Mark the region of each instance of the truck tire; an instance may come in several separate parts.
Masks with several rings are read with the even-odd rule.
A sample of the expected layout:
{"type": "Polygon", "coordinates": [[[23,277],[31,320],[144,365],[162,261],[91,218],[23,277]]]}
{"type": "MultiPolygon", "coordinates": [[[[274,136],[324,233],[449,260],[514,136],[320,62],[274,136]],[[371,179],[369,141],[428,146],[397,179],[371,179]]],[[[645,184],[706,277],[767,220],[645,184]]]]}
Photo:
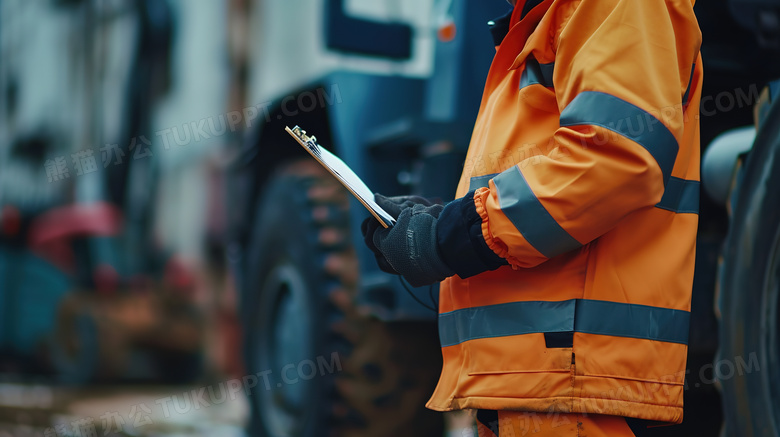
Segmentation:
{"type": "Polygon", "coordinates": [[[354,297],[357,287],[357,260],[349,237],[348,214],[349,197],[347,191],[313,160],[305,159],[286,166],[271,179],[259,203],[247,258],[243,312],[245,332],[246,387],[256,383],[250,392],[251,415],[250,431],[253,436],[416,436],[442,435],[441,415],[425,410],[424,404],[434,387],[441,364],[435,323],[383,323],[368,316],[354,306],[354,297]]]}
{"type": "Polygon", "coordinates": [[[94,295],[89,291],[73,291],[64,297],[59,305],[55,328],[47,342],[47,347],[53,371],[60,383],[76,385],[120,380],[128,368],[128,357],[131,351],[130,343],[122,329],[101,314],[100,306],[96,304],[94,295]]]}
{"type": "Polygon", "coordinates": [[[53,369],[60,383],[82,385],[98,380],[101,375],[100,369],[101,353],[102,353],[100,332],[98,322],[89,311],[80,311],[74,304],[82,302],[71,297],[63,300],[64,304],[59,310],[57,326],[47,343],[53,369]]]}
{"type": "Polygon", "coordinates": [[[736,193],[732,198],[733,216],[724,246],[722,262],[719,271],[720,348],[712,369],[716,379],[721,386],[725,421],[724,434],[728,436],[780,436],[780,105],[775,104],[757,137],[753,148],[740,175],[736,193]]]}

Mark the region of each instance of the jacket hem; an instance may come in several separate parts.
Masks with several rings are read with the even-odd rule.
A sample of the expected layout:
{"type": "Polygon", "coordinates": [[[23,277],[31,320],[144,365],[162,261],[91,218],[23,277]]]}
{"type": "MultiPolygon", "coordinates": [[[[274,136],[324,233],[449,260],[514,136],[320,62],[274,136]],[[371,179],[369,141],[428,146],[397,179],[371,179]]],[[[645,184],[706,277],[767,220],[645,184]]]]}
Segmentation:
{"type": "Polygon", "coordinates": [[[612,415],[640,419],[677,424],[681,423],[683,418],[683,407],[649,404],[645,402],[636,402],[625,400],[597,398],[563,397],[525,398],[473,397],[466,398],[452,398],[448,404],[442,405],[430,401],[425,405],[429,409],[442,412],[456,410],[471,409],[508,410],[553,413],[570,413],[612,415]]]}

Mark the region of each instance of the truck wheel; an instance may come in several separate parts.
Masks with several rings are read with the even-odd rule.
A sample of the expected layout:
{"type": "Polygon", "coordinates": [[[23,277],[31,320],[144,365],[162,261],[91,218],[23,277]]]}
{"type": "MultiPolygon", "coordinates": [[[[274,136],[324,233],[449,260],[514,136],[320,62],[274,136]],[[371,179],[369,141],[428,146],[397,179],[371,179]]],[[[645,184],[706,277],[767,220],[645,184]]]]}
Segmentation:
{"type": "Polygon", "coordinates": [[[60,310],[57,326],[52,338],[47,341],[54,371],[60,382],[71,384],[85,384],[97,380],[99,375],[100,349],[100,336],[97,322],[91,313],[67,307],[65,311],[60,310]]]}
{"type": "Polygon", "coordinates": [[[122,375],[126,364],[127,344],[121,332],[106,323],[96,310],[93,299],[87,293],[74,291],[62,299],[58,309],[56,326],[47,344],[53,370],[60,383],[79,385],[116,379],[122,375]]]}
{"type": "Polygon", "coordinates": [[[307,159],[287,166],[271,180],[258,206],[255,225],[247,260],[243,313],[245,330],[246,387],[256,383],[250,395],[252,436],[383,436],[387,435],[430,436],[441,432],[441,415],[424,410],[424,404],[434,387],[441,363],[434,323],[382,323],[362,314],[353,304],[357,283],[357,261],[348,232],[348,193],[317,163],[307,159]]]}
{"type": "Polygon", "coordinates": [[[780,106],[776,104],[758,136],[741,174],[742,180],[732,201],[734,213],[725,245],[719,274],[720,348],[712,370],[722,389],[726,436],[780,436],[780,176],[780,106]]]}

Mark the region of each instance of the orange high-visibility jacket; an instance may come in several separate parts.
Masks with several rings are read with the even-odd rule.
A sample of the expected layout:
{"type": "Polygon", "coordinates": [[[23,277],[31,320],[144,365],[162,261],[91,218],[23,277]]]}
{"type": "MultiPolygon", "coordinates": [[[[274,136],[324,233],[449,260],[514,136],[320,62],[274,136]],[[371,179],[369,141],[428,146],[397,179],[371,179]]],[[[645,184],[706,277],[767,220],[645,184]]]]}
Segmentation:
{"type": "Polygon", "coordinates": [[[444,361],[442,375],[428,407],[440,411],[468,408],[600,413],[667,422],[681,422],[699,197],[699,104],[702,82],[701,35],[693,10],[693,0],[545,0],[521,18],[523,0],[519,1],[491,66],[457,196],[472,192],[486,245],[510,264],[464,279],[452,276],[441,284],[439,327],[444,361]]]}

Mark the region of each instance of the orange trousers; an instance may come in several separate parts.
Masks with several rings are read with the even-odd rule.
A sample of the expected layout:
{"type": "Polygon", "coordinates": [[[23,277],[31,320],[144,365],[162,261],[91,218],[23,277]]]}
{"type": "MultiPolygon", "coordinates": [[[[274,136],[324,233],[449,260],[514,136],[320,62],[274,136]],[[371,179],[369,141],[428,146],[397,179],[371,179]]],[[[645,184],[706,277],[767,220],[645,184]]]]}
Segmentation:
{"type": "Polygon", "coordinates": [[[624,417],[592,414],[585,415],[573,413],[546,413],[511,411],[498,411],[480,410],[477,415],[478,437],[545,437],[549,436],[562,437],[635,437],[624,417]]]}

